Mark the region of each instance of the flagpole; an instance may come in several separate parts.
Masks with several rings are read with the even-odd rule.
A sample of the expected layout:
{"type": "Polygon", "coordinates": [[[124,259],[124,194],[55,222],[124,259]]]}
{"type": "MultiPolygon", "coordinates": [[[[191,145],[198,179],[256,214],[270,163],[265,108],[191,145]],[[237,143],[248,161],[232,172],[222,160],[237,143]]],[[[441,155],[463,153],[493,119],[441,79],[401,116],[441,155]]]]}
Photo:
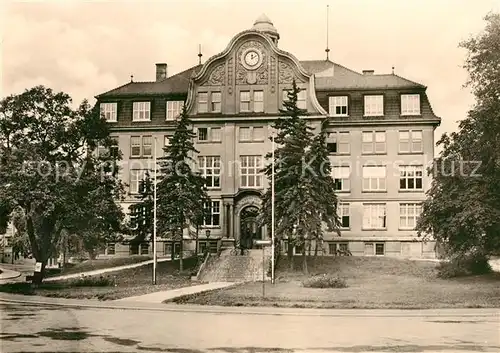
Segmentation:
{"type": "Polygon", "coordinates": [[[271,236],[272,240],[271,247],[272,254],[271,255],[271,281],[273,285],[275,282],[275,224],[275,167],[275,138],[273,132],[272,136],[272,167],[271,190],[271,236]]]}
{"type": "Polygon", "coordinates": [[[157,266],[157,243],[156,239],[157,235],[157,140],[155,136],[154,141],[154,192],[153,199],[154,197],[153,204],[153,285],[157,284],[157,278],[156,274],[157,266]]]}

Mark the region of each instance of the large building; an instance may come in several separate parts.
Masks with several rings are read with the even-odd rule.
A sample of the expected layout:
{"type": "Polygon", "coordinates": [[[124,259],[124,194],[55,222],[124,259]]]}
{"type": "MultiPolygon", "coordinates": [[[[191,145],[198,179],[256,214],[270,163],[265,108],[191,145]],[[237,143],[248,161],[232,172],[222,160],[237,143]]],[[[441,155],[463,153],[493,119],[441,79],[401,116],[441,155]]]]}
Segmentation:
{"type": "MultiPolygon", "coordinates": [[[[125,211],[135,201],[139,183],[146,169],[152,169],[151,160],[156,149],[159,156],[174,131],[176,118],[185,103],[195,128],[198,167],[207,180],[211,204],[211,213],[200,234],[201,248],[239,239],[243,231],[250,230],[254,238],[267,238],[269,232],[256,226],[255,217],[260,207],[260,196],[268,186],[267,179],[258,171],[265,161],[264,157],[271,149],[271,124],[277,118],[284,98],[294,79],[301,90],[298,104],[308,112],[303,116],[316,130],[325,118],[329,121],[328,147],[333,167],[333,174],[341,203],[339,209],[342,222],[341,238],[332,232],[325,236],[324,254],[334,254],[336,250],[348,248],[354,255],[379,255],[413,257],[435,257],[434,243],[418,241],[414,227],[431,180],[424,169],[434,156],[434,130],[440,123],[440,118],[435,115],[428,100],[425,86],[394,74],[375,74],[371,69],[360,73],[328,60],[301,61],[292,54],[281,49],[279,45],[280,34],[265,15],[257,19],[252,28],[235,35],[224,50],[203,63],[172,76],[167,75],[167,63],[156,64],[156,80],[151,82],[130,82],[97,96],[101,109],[109,123],[123,155],[122,179],[128,185],[128,195],[124,207],[125,211]]],[[[112,244],[107,250],[107,254],[149,253],[149,244],[132,249],[112,244]]],[[[161,240],[159,255],[170,253],[168,241],[161,240]]],[[[185,232],[186,248],[194,248],[190,241],[194,234],[185,232]]]]}

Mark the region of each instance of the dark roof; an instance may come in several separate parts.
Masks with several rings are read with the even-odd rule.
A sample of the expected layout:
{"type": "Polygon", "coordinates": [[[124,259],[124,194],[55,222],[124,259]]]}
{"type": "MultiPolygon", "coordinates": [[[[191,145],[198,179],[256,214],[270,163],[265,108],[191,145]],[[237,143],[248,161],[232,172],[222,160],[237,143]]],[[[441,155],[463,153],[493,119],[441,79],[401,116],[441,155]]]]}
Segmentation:
{"type": "Polygon", "coordinates": [[[312,74],[316,74],[333,68],[333,76],[326,75],[317,75],[315,81],[316,85],[316,89],[320,90],[343,89],[376,89],[399,88],[426,88],[421,84],[404,78],[395,74],[364,74],[360,73],[328,60],[310,60],[300,62],[306,71],[312,74]]]}
{"type": "Polygon", "coordinates": [[[190,79],[193,74],[202,65],[197,65],[177,74],[176,74],[161,81],[141,82],[131,82],[96,96],[96,98],[100,98],[110,96],[131,95],[146,94],[144,95],[158,94],[186,93],[188,90],[190,79]]]}
{"type": "MultiPolygon", "coordinates": [[[[315,84],[317,90],[365,89],[416,88],[425,88],[425,86],[394,74],[370,74],[368,75],[360,73],[328,60],[309,60],[300,62],[303,68],[308,72],[316,75],[315,84]],[[333,77],[327,72],[333,68],[333,77]]],[[[189,86],[190,79],[203,65],[197,65],[161,81],[143,82],[131,82],[109,91],[96,96],[96,98],[133,95],[142,95],[187,93],[189,86]]]]}

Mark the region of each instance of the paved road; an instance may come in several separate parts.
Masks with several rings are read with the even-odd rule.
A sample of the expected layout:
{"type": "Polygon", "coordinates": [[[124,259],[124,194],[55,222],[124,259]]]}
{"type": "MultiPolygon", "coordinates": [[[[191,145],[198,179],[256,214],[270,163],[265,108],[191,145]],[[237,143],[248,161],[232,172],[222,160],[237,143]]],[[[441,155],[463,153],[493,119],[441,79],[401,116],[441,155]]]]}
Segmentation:
{"type": "Polygon", "coordinates": [[[2,317],[1,352],[180,352],[184,353],[219,352],[247,353],[272,352],[443,352],[500,352],[500,330],[499,311],[495,309],[446,310],[418,311],[375,311],[331,310],[324,316],[325,311],[288,311],[269,309],[258,314],[255,308],[239,309],[246,313],[239,313],[234,310],[224,313],[204,312],[160,311],[153,308],[142,310],[63,307],[47,305],[0,303],[2,317]]]}

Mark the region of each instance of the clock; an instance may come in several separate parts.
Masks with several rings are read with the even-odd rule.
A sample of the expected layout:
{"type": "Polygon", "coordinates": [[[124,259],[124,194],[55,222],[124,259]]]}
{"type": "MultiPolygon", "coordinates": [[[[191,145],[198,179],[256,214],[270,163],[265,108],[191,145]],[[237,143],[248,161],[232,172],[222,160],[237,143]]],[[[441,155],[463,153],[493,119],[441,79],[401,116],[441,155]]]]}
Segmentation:
{"type": "Polygon", "coordinates": [[[258,68],[262,64],[263,58],[262,52],[258,49],[254,48],[249,48],[245,50],[244,50],[242,54],[241,55],[241,62],[243,66],[249,70],[254,70],[258,68]]]}

